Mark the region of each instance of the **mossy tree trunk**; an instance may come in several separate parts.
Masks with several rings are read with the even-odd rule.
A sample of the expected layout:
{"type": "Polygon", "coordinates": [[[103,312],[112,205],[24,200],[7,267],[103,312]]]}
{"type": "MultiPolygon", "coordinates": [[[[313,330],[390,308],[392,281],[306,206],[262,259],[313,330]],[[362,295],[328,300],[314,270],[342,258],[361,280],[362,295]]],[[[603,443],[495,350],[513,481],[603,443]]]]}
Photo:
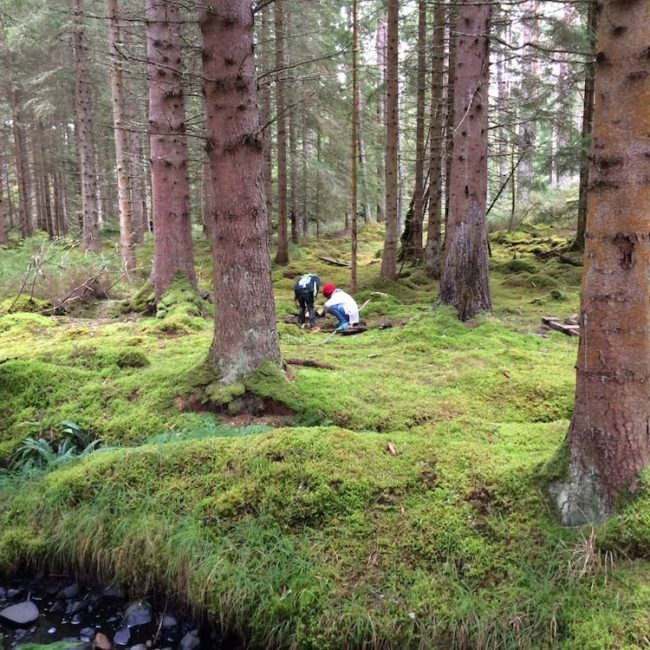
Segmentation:
{"type": "Polygon", "coordinates": [[[427,240],[424,252],[424,269],[429,278],[436,279],[440,278],[441,258],[442,169],[444,118],[443,79],[444,46],[445,24],[447,11],[444,0],[440,0],[435,4],[433,19],[431,90],[430,110],[429,149],[429,202],[427,240]]]}
{"type": "Polygon", "coordinates": [[[452,153],[449,210],[444,262],[439,297],[441,302],[455,307],[461,320],[467,320],[479,312],[491,310],[488,274],[486,209],[487,189],[487,146],[488,110],[490,2],[459,5],[456,25],[457,51],[454,85],[454,108],[455,122],[452,153]]]}
{"type": "Polygon", "coordinates": [[[186,123],[182,67],[179,8],[173,0],[146,0],[146,31],[149,89],[149,131],[152,186],[154,255],[152,277],[156,299],[160,299],[176,274],[180,273],[188,279],[192,286],[197,286],[193,260],[186,132],[186,123]]]}
{"type": "Polygon", "coordinates": [[[253,15],[250,0],[231,0],[214,5],[212,0],[203,0],[200,24],[202,34],[204,90],[210,181],[220,191],[215,193],[210,220],[214,266],[215,330],[210,359],[225,383],[231,383],[256,369],[265,361],[280,364],[279,342],[276,327],[268,241],[268,224],[264,190],[262,138],[260,130],[253,42],[253,15]]]}
{"type": "Polygon", "coordinates": [[[397,254],[398,220],[398,182],[399,105],[398,46],[399,14],[399,0],[388,0],[387,35],[387,64],[386,121],[385,192],[386,225],[381,270],[381,275],[388,280],[395,280],[397,276],[396,260],[397,254]]]}
{"type": "Polygon", "coordinates": [[[650,3],[607,0],[601,4],[596,63],[595,102],[586,237],[586,250],[583,270],[576,394],[574,410],[568,433],[570,460],[569,481],[557,490],[557,500],[564,522],[571,525],[600,520],[611,512],[622,493],[635,491],[637,473],[650,462],[649,410],[650,402],[650,238],[648,231],[650,212],[650,143],[647,136],[650,119],[650,60],[647,27],[650,23],[650,3]]]}

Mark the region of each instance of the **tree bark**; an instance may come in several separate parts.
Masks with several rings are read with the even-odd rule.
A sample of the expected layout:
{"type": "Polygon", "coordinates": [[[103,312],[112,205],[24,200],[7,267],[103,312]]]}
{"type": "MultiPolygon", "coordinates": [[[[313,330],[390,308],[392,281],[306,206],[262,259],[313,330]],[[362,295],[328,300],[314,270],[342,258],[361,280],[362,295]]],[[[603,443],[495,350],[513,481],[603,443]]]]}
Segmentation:
{"type": "Polygon", "coordinates": [[[146,32],[149,90],[149,130],[154,228],[153,232],[154,250],[152,277],[156,299],[160,299],[178,272],[186,277],[192,286],[197,286],[193,260],[186,132],[186,120],[183,81],[179,9],[177,3],[172,0],[146,0],[146,32]]]}
{"type": "Polygon", "coordinates": [[[106,5],[108,16],[108,36],[111,66],[111,87],[117,172],[120,227],[120,242],[123,268],[126,278],[130,281],[136,268],[135,247],[135,236],[133,225],[130,175],[129,174],[127,133],[125,129],[126,104],[120,48],[120,30],[118,20],[118,0],[106,0],[106,5]]]}
{"type": "Polygon", "coordinates": [[[358,68],[357,64],[358,52],[358,0],[352,0],[352,50],[351,54],[352,94],[352,119],[351,148],[351,261],[351,289],[353,293],[357,291],[357,249],[358,245],[357,238],[357,170],[358,142],[357,137],[359,116],[358,111],[358,68]]]}
{"type": "Polygon", "coordinates": [[[386,69],[387,35],[386,17],[382,10],[377,21],[376,38],[376,50],[378,74],[377,113],[377,127],[378,135],[376,165],[376,176],[379,181],[378,185],[376,213],[378,222],[385,222],[385,188],[382,188],[381,179],[385,179],[385,140],[386,118],[386,69]]]}
{"type": "Polygon", "coordinates": [[[275,260],[278,264],[287,264],[289,260],[287,224],[287,166],[286,123],[284,66],[285,56],[285,42],[283,8],[282,0],[274,0],[274,18],[276,50],[275,55],[275,64],[277,72],[275,97],[276,95],[277,161],[278,233],[278,242],[275,260]]]}
{"type": "Polygon", "coordinates": [[[426,0],[418,0],[418,32],[417,55],[417,85],[416,108],[416,143],[415,182],[413,198],[413,213],[408,240],[403,240],[402,256],[404,260],[420,264],[423,255],[422,244],[424,212],[424,192],[425,178],[424,174],[425,160],[425,111],[426,89],[426,31],[427,23],[426,0]]]}
{"type": "Polygon", "coordinates": [[[21,237],[26,238],[33,234],[32,194],[31,178],[29,172],[29,164],[25,129],[21,107],[22,101],[19,91],[12,89],[9,94],[11,103],[13,127],[14,145],[19,204],[19,213],[21,237]]]}
{"type": "Polygon", "coordinates": [[[553,486],[563,523],[574,525],[601,520],[612,512],[620,496],[627,492],[635,493],[637,473],[650,462],[649,412],[650,398],[650,240],[648,233],[648,212],[650,205],[650,144],[648,140],[648,122],[650,118],[650,58],[648,54],[647,26],[650,22],[650,3],[607,0],[600,4],[602,13],[599,18],[593,131],[586,239],[582,285],[580,322],[581,332],[577,365],[576,399],[568,436],[570,462],[568,483],[553,486]]]}
{"type": "Polygon", "coordinates": [[[7,206],[7,202],[4,195],[9,196],[8,183],[6,187],[7,191],[5,192],[4,172],[6,164],[6,150],[4,147],[5,144],[4,131],[0,126],[0,244],[4,244],[8,242],[9,227],[7,206]]]}
{"type": "MultiPolygon", "coordinates": [[[[594,102],[594,91],[595,59],[591,56],[585,65],[584,99],[583,104],[582,131],[582,140],[583,150],[581,155],[577,227],[575,239],[571,246],[571,250],[584,250],[587,213],[587,207],[590,161],[589,152],[593,120],[594,102]]],[[[595,55],[596,36],[598,15],[596,0],[591,0],[588,11],[587,26],[590,33],[591,52],[595,55]]]]}
{"type": "Polygon", "coordinates": [[[455,73],[457,61],[457,40],[456,28],[458,9],[456,3],[450,2],[448,13],[448,55],[445,130],[444,143],[445,169],[445,241],[443,245],[443,255],[448,227],[451,180],[451,169],[455,119],[454,112],[455,84],[455,73]]]}
{"type": "Polygon", "coordinates": [[[77,138],[79,153],[82,221],[82,246],[84,251],[98,251],[100,244],[98,233],[98,196],[92,109],[92,97],[87,64],[89,57],[85,31],[85,0],[74,0],[73,10],[74,20],[73,47],[75,78],[74,86],[77,134],[77,138]]]}
{"type": "MultiPolygon", "coordinates": [[[[259,88],[260,114],[260,121],[264,128],[262,135],[263,139],[264,167],[264,179],[267,213],[269,221],[269,238],[271,237],[272,229],[273,199],[273,184],[272,180],[273,164],[273,144],[271,124],[272,120],[272,100],[271,85],[267,81],[259,88]]],[[[264,7],[261,12],[260,39],[261,43],[256,49],[259,69],[267,70],[272,67],[269,43],[271,39],[269,20],[270,7],[264,7]]]]}
{"type": "Polygon", "coordinates": [[[388,33],[386,110],[387,114],[385,172],[385,183],[386,226],[381,269],[381,275],[388,280],[395,280],[397,276],[396,260],[398,231],[398,189],[397,185],[398,161],[399,124],[398,101],[399,86],[398,71],[398,36],[399,4],[398,0],[388,0],[388,12],[387,29],[388,33]]]}
{"type": "Polygon", "coordinates": [[[487,186],[487,140],[488,114],[490,2],[479,2],[459,6],[456,26],[457,52],[454,85],[454,105],[455,123],[452,155],[448,229],[439,300],[455,307],[461,320],[465,321],[481,311],[491,311],[488,276],[486,208],[487,186]]]}
{"type": "Polygon", "coordinates": [[[221,189],[215,196],[210,228],[213,249],[215,304],[215,333],[209,358],[225,383],[230,383],[255,370],[266,360],[280,366],[279,342],[275,324],[275,313],[268,242],[266,206],[264,191],[262,141],[257,103],[257,84],[253,52],[253,15],[250,0],[225,0],[216,7],[211,0],[203,0],[200,24],[202,34],[204,90],[209,163],[212,185],[221,189]]]}
{"type": "Polygon", "coordinates": [[[424,269],[429,278],[436,279],[440,278],[441,258],[442,173],[443,140],[444,134],[444,103],[443,90],[444,44],[446,13],[445,0],[438,0],[434,6],[432,49],[432,66],[430,112],[429,147],[429,204],[427,241],[424,252],[424,269]]]}

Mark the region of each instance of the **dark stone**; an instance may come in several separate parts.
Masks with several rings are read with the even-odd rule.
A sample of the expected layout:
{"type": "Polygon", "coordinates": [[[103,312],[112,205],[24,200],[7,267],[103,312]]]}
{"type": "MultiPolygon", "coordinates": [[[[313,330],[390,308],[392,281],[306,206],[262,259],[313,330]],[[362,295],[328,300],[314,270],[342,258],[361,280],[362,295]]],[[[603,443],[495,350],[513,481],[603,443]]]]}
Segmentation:
{"type": "Polygon", "coordinates": [[[196,631],[191,631],[186,634],[181,641],[181,650],[195,650],[199,648],[201,644],[196,631]]]}
{"type": "Polygon", "coordinates": [[[70,616],[86,610],[87,609],[87,605],[86,601],[72,601],[67,605],[66,610],[66,614],[70,616]]]}
{"type": "Polygon", "coordinates": [[[6,595],[7,599],[11,600],[16,598],[20,596],[25,591],[22,589],[18,589],[10,588],[9,590],[8,588],[6,595]]]}
{"type": "Polygon", "coordinates": [[[85,627],[80,630],[80,636],[81,640],[87,642],[91,642],[95,636],[96,632],[95,628],[91,627],[85,627]]]}
{"type": "Polygon", "coordinates": [[[64,600],[55,600],[53,604],[51,606],[49,610],[50,613],[60,612],[61,611],[65,611],[66,609],[66,605],[64,600]]]}
{"type": "Polygon", "coordinates": [[[129,605],[126,610],[121,624],[128,627],[132,627],[149,624],[152,620],[152,611],[150,606],[146,603],[142,601],[136,601],[129,605]]]}
{"type": "Polygon", "coordinates": [[[62,589],[58,592],[56,597],[62,599],[71,599],[75,598],[79,595],[80,589],[78,583],[74,583],[67,586],[62,589]]]}
{"type": "Polygon", "coordinates": [[[27,627],[39,619],[39,610],[33,602],[29,601],[24,601],[10,606],[0,611],[0,618],[11,625],[22,627],[27,627]]]}
{"type": "Polygon", "coordinates": [[[130,637],[130,631],[128,627],[121,627],[115,634],[113,638],[114,645],[120,645],[125,646],[129,643],[130,637]]]}
{"type": "Polygon", "coordinates": [[[168,629],[175,628],[179,625],[177,619],[173,616],[169,615],[165,615],[162,620],[161,625],[162,629],[168,629]]]}
{"type": "Polygon", "coordinates": [[[115,584],[105,588],[103,592],[103,596],[107,598],[121,599],[124,598],[124,593],[122,589],[119,585],[115,584]]]}
{"type": "Polygon", "coordinates": [[[72,625],[79,625],[81,622],[81,617],[79,614],[75,614],[70,621],[72,625]]]}
{"type": "Polygon", "coordinates": [[[7,596],[7,591],[5,588],[1,587],[0,588],[0,601],[2,601],[6,600],[7,596]]]}
{"type": "Polygon", "coordinates": [[[130,650],[147,650],[147,646],[144,644],[138,644],[134,646],[131,646],[130,650]]]}

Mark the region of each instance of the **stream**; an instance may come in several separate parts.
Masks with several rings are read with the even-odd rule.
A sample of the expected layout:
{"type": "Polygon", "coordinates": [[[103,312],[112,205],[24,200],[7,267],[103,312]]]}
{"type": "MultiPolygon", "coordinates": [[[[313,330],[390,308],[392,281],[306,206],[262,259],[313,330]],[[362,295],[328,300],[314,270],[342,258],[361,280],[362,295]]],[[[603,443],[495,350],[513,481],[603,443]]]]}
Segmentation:
{"type": "MultiPolygon", "coordinates": [[[[167,606],[155,606],[151,601],[129,597],[120,587],[92,588],[66,576],[38,574],[0,581],[0,650],[11,650],[31,644],[49,644],[68,642],[67,650],[89,650],[96,648],[109,650],[244,650],[244,643],[232,635],[224,636],[203,624],[199,624],[167,606]]],[[[158,598],[154,602],[158,604],[164,599],[158,598]]]]}

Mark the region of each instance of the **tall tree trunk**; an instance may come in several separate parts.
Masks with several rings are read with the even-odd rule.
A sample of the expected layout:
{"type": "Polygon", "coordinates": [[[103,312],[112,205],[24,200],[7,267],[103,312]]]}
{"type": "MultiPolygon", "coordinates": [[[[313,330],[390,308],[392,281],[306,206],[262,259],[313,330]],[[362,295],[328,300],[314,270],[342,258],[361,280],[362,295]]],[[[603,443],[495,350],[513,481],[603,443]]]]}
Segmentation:
{"type": "Polygon", "coordinates": [[[444,265],[441,281],[439,300],[455,307],[461,320],[465,321],[481,311],[491,311],[488,274],[486,208],[487,186],[487,153],[490,2],[459,5],[456,27],[457,57],[455,73],[455,98],[454,105],[455,123],[452,153],[449,216],[444,265]]]}
{"type": "Polygon", "coordinates": [[[206,128],[210,144],[208,152],[212,185],[221,189],[215,197],[211,228],[213,246],[215,304],[215,334],[209,358],[227,384],[255,370],[265,361],[280,365],[279,342],[275,324],[275,313],[267,232],[266,201],[264,195],[262,142],[257,104],[257,85],[254,59],[251,55],[253,48],[253,15],[250,0],[228,0],[215,9],[213,0],[202,0],[203,9],[200,20],[203,48],[203,64],[206,128]]]}
{"type": "MultiPolygon", "coordinates": [[[[584,96],[582,124],[582,143],[583,149],[581,154],[577,229],[575,239],[571,246],[572,250],[584,250],[585,244],[585,233],[586,227],[590,161],[589,152],[590,148],[594,106],[595,60],[591,55],[585,66],[584,96]]],[[[596,0],[590,0],[588,12],[587,26],[590,34],[591,51],[595,54],[596,36],[598,24],[598,14],[596,0]]]]}
{"type": "Polygon", "coordinates": [[[131,186],[129,173],[127,133],[125,129],[126,105],[124,90],[123,71],[120,50],[120,32],[118,20],[118,5],[117,0],[106,0],[106,4],[108,16],[108,35],[111,65],[111,87],[117,172],[120,226],[120,242],[123,268],[126,278],[130,280],[136,268],[135,247],[135,237],[132,218],[131,186]]]}
{"type": "Polygon", "coordinates": [[[85,32],[85,0],[74,0],[73,9],[74,20],[73,47],[75,78],[74,88],[78,147],[79,151],[82,223],[82,246],[85,251],[95,251],[99,249],[100,243],[98,235],[98,196],[97,175],[95,163],[95,152],[91,88],[87,66],[89,58],[85,32]]]}
{"type": "Polygon", "coordinates": [[[650,58],[648,54],[647,26],[650,22],[650,3],[604,0],[599,18],[591,170],[580,313],[581,332],[577,362],[576,398],[568,436],[570,463],[567,483],[554,486],[554,492],[564,523],[574,525],[601,520],[611,513],[621,495],[637,490],[637,473],[650,463],[650,438],[648,434],[650,395],[650,336],[650,240],[648,236],[648,212],[650,205],[650,147],[648,141],[648,125],[650,118],[650,58]]]}
{"type": "Polygon", "coordinates": [[[0,160],[0,183],[3,183],[6,200],[6,214],[8,219],[7,226],[7,232],[11,231],[15,226],[14,208],[10,190],[11,184],[9,160],[9,140],[4,127],[0,125],[0,150],[4,154],[0,160]]]}
{"type": "Polygon", "coordinates": [[[320,211],[321,189],[321,172],[320,168],[321,162],[321,141],[322,137],[321,132],[320,125],[317,125],[317,131],[316,154],[317,161],[316,172],[316,183],[314,212],[314,216],[316,231],[316,239],[319,239],[320,235],[320,211]]]}
{"type": "Polygon", "coordinates": [[[4,198],[9,195],[7,184],[7,191],[5,191],[4,174],[6,159],[6,150],[4,147],[4,130],[0,128],[0,244],[4,244],[8,242],[9,224],[8,219],[7,202],[4,198]]]}
{"type": "Polygon", "coordinates": [[[298,193],[297,166],[298,161],[297,144],[296,110],[293,108],[288,111],[289,131],[289,209],[291,228],[291,241],[295,244],[299,244],[299,227],[298,202],[297,197],[298,193]]]}
{"type": "Polygon", "coordinates": [[[278,243],[275,260],[279,264],[287,264],[289,260],[287,224],[287,162],[285,88],[285,78],[284,64],[285,58],[285,43],[283,5],[282,0],[274,0],[274,23],[276,48],[275,55],[275,65],[277,72],[275,95],[276,99],[277,157],[278,236],[278,243]]]}
{"type": "Polygon", "coordinates": [[[311,147],[308,136],[307,119],[307,112],[303,106],[301,113],[301,141],[302,145],[301,156],[301,180],[300,184],[301,188],[301,217],[302,221],[301,225],[302,237],[308,238],[308,222],[309,218],[308,205],[308,191],[309,187],[308,168],[308,158],[310,154],[311,147]]]}
{"type": "Polygon", "coordinates": [[[376,38],[376,50],[378,74],[377,113],[377,126],[378,136],[376,160],[376,175],[378,180],[376,213],[378,222],[383,222],[385,218],[385,189],[380,182],[385,176],[384,158],[385,154],[386,105],[386,92],[387,70],[386,66],[387,44],[387,27],[385,15],[381,9],[377,23],[376,38]]]}
{"type": "Polygon", "coordinates": [[[387,115],[385,171],[385,183],[386,226],[381,271],[381,275],[386,279],[395,280],[397,276],[396,260],[398,229],[398,190],[397,185],[398,163],[399,121],[398,104],[399,83],[398,74],[398,42],[399,4],[398,0],[388,0],[388,16],[387,25],[388,29],[386,110],[387,115]]]}
{"type": "Polygon", "coordinates": [[[38,164],[42,198],[43,226],[50,238],[57,235],[56,228],[53,219],[50,194],[50,184],[49,179],[51,164],[47,153],[48,149],[53,150],[46,144],[46,132],[43,125],[39,120],[37,127],[37,140],[36,145],[38,149],[38,164]]]}
{"type": "Polygon", "coordinates": [[[153,232],[154,250],[152,277],[156,299],[160,299],[178,272],[186,277],[192,286],[197,286],[193,260],[186,132],[186,122],[183,80],[179,8],[175,0],[146,0],[146,33],[149,88],[149,128],[154,228],[153,232]]]}
{"type": "Polygon", "coordinates": [[[365,223],[371,220],[372,213],[368,191],[367,159],[363,134],[363,125],[364,105],[363,101],[361,83],[357,83],[357,100],[357,138],[358,160],[358,177],[361,193],[361,200],[362,204],[361,209],[365,223]]]}
{"type": "Polygon", "coordinates": [[[132,217],[136,243],[141,243],[144,239],[144,234],[148,229],[145,182],[144,177],[144,154],[141,134],[135,129],[129,132],[128,137],[128,141],[130,153],[129,160],[129,164],[131,180],[131,190],[133,217],[132,217]]]}
{"type": "Polygon", "coordinates": [[[352,92],[352,120],[351,149],[351,203],[350,207],[351,213],[351,289],[353,293],[357,290],[357,171],[358,142],[357,138],[359,114],[358,97],[358,67],[357,63],[358,55],[358,0],[352,0],[352,50],[351,54],[352,92]]]}
{"type": "Polygon", "coordinates": [[[432,49],[432,63],[429,142],[429,205],[427,241],[424,252],[424,269],[429,278],[436,279],[440,278],[441,258],[441,226],[442,204],[442,167],[444,124],[444,108],[443,85],[444,51],[445,27],[446,13],[445,0],[438,0],[434,6],[432,49]]]}
{"type": "Polygon", "coordinates": [[[426,89],[426,33],[427,23],[426,0],[418,0],[418,32],[417,55],[417,86],[416,109],[416,145],[415,182],[413,198],[413,215],[409,230],[408,240],[403,239],[402,258],[416,263],[422,262],[422,246],[424,211],[424,192],[425,178],[424,174],[425,158],[425,111],[426,89]]]}
{"type": "Polygon", "coordinates": [[[16,175],[18,190],[21,238],[25,238],[33,235],[32,194],[32,187],[30,174],[25,129],[21,108],[22,98],[18,91],[14,89],[9,94],[11,103],[13,127],[16,175]]]}
{"type": "Polygon", "coordinates": [[[44,207],[44,199],[43,176],[44,170],[43,151],[41,143],[41,127],[37,119],[35,123],[32,127],[32,174],[36,212],[36,218],[37,228],[42,231],[47,231],[47,226],[44,207]]]}

